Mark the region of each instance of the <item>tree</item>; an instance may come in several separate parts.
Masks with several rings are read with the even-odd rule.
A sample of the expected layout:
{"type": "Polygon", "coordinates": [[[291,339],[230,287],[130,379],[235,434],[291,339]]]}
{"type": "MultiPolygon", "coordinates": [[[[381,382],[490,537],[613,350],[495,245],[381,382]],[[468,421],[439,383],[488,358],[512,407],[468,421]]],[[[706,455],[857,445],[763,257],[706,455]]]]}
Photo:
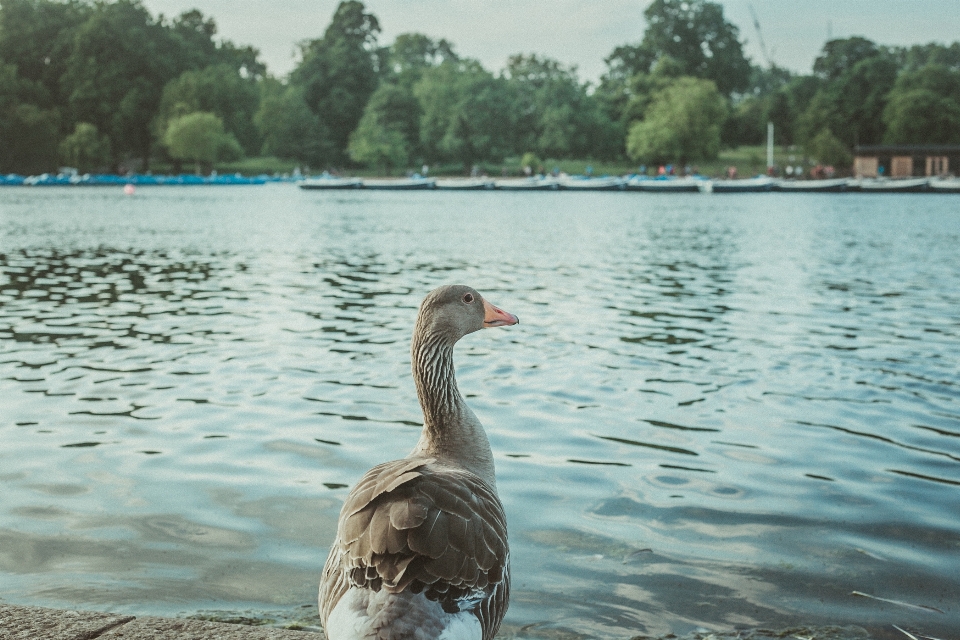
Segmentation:
{"type": "Polygon", "coordinates": [[[767,96],[756,96],[750,95],[736,102],[729,111],[728,115],[722,126],[721,133],[721,140],[723,144],[732,147],[739,145],[756,145],[764,143],[766,139],[768,102],[767,96]]]}
{"type": "Polygon", "coordinates": [[[241,77],[252,81],[263,77],[266,72],[265,66],[259,59],[259,50],[249,46],[239,47],[226,40],[216,43],[213,39],[217,32],[217,26],[214,19],[205,17],[199,10],[195,9],[182,13],[169,24],[172,48],[168,54],[176,61],[175,65],[180,71],[220,65],[227,65],[241,77]]]}
{"type": "Polygon", "coordinates": [[[380,168],[389,173],[391,169],[405,167],[409,159],[408,145],[401,131],[378,122],[375,116],[371,116],[372,112],[368,112],[361,120],[359,126],[351,135],[349,146],[350,157],[354,160],[372,167],[380,168]]]}
{"type": "Polygon", "coordinates": [[[351,135],[348,149],[352,160],[371,166],[390,168],[400,168],[406,165],[411,155],[419,153],[419,127],[421,111],[420,105],[410,88],[393,83],[388,82],[382,84],[371,97],[366,106],[358,127],[351,135]]]}
{"type": "Polygon", "coordinates": [[[231,134],[225,132],[222,120],[214,114],[206,112],[195,112],[171,120],[166,131],[163,141],[172,157],[181,160],[195,161],[198,174],[204,165],[212,165],[219,158],[227,158],[236,157],[243,154],[239,144],[231,134]]]}
{"type": "Polygon", "coordinates": [[[452,44],[444,39],[436,41],[422,34],[416,33],[399,34],[388,52],[388,60],[389,72],[393,74],[400,84],[412,87],[422,76],[423,72],[446,62],[455,62],[459,60],[459,56],[454,52],[452,44]]]}
{"type": "Polygon", "coordinates": [[[844,39],[836,39],[828,41],[814,63],[813,71],[815,75],[829,81],[835,80],[841,77],[859,62],[879,55],[882,51],[874,42],[862,37],[857,36],[844,39]]]}
{"type": "Polygon", "coordinates": [[[75,127],[74,132],[62,140],[59,146],[60,157],[66,165],[76,168],[83,173],[99,170],[110,165],[110,140],[105,136],[100,136],[95,126],[89,123],[78,123],[75,127]]]}
{"type": "Polygon", "coordinates": [[[851,164],[852,158],[848,147],[835,136],[830,129],[825,127],[805,146],[806,153],[822,164],[838,167],[846,167],[851,164]]]}
{"type": "Polygon", "coordinates": [[[917,70],[901,74],[889,96],[889,101],[882,115],[887,128],[884,140],[891,143],[912,144],[955,144],[960,142],[960,69],[954,70],[944,64],[929,64],[917,70]]]}
{"type": "Polygon", "coordinates": [[[747,89],[750,81],[751,67],[743,53],[738,28],[724,19],[722,6],[718,3],[702,0],[654,0],[644,12],[648,26],[640,44],[620,46],[606,59],[611,77],[631,77],[637,73],[649,73],[660,58],[667,55],[679,63],[684,75],[712,80],[721,92],[726,95],[747,89]]]}
{"type": "Polygon", "coordinates": [[[862,38],[829,41],[814,66],[823,81],[797,122],[797,138],[803,144],[808,144],[826,125],[847,147],[862,144],[877,144],[882,141],[884,132],[883,115],[888,96],[896,80],[899,70],[897,58],[891,51],[877,47],[871,42],[862,38]],[[850,67],[843,67],[849,61],[850,67]]]}
{"type": "Polygon", "coordinates": [[[253,125],[253,117],[259,107],[260,91],[254,80],[242,77],[236,69],[225,63],[221,63],[199,69],[186,71],[164,87],[154,126],[158,139],[163,136],[171,119],[189,113],[199,111],[211,112],[221,118],[227,131],[237,139],[247,154],[255,154],[259,152],[262,142],[257,130],[253,125]]]}
{"type": "Polygon", "coordinates": [[[16,66],[0,63],[0,172],[40,173],[54,170],[57,165],[57,138],[60,118],[56,110],[43,108],[36,103],[47,92],[37,83],[17,77],[16,66]]]}
{"type": "Polygon", "coordinates": [[[500,160],[513,148],[510,137],[514,130],[512,100],[506,79],[494,77],[476,61],[462,60],[443,64],[426,72],[414,89],[414,93],[420,103],[423,114],[421,119],[420,138],[427,158],[461,161],[466,171],[480,160],[500,160]]]}
{"type": "Polygon", "coordinates": [[[130,155],[141,158],[144,166],[148,166],[152,139],[150,125],[159,104],[163,86],[179,73],[168,52],[173,48],[169,32],[155,20],[138,0],[119,0],[110,4],[96,4],[89,18],[77,28],[61,83],[73,122],[88,122],[110,136],[116,161],[130,155]]]}
{"type": "Polygon", "coordinates": [[[330,145],[330,132],[317,115],[312,112],[307,105],[301,87],[284,85],[271,77],[261,82],[261,99],[259,108],[254,117],[254,122],[263,140],[261,154],[293,160],[316,167],[325,166],[333,160],[334,152],[330,145]]]}
{"type": "Polygon", "coordinates": [[[544,157],[558,158],[594,155],[608,157],[615,154],[620,141],[609,145],[610,140],[620,136],[608,134],[613,125],[605,115],[599,102],[588,95],[587,85],[580,83],[575,67],[564,67],[559,62],[533,55],[515,55],[509,58],[505,71],[509,88],[515,99],[514,107],[516,131],[514,146],[518,149],[532,149],[544,157]]]}
{"type": "Polygon", "coordinates": [[[365,105],[377,86],[379,80],[378,57],[376,53],[377,35],[380,29],[376,16],[365,12],[364,4],[355,0],[347,0],[340,3],[323,37],[301,45],[302,60],[291,74],[291,83],[303,87],[306,102],[310,109],[327,124],[337,159],[344,159],[349,136],[359,122],[365,105]]]}
{"type": "Polygon", "coordinates": [[[3,0],[0,12],[0,59],[16,64],[19,78],[36,83],[44,89],[49,106],[62,105],[65,100],[61,93],[60,81],[66,70],[67,60],[73,47],[77,30],[92,14],[93,8],[90,3],[79,0],[56,2],[49,0],[3,0]]]}
{"type": "Polygon", "coordinates": [[[727,111],[726,102],[712,81],[683,76],[656,95],[644,120],[635,123],[631,126],[627,141],[627,153],[634,160],[650,163],[681,162],[715,158],[719,150],[721,126],[727,111]]]}

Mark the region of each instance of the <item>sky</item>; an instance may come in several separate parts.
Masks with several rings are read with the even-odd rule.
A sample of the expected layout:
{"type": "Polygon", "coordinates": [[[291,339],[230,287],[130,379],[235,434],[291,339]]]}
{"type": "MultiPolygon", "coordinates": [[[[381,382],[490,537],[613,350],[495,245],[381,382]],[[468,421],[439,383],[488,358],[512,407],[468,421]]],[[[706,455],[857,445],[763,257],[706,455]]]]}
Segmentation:
{"type": "MultiPolygon", "coordinates": [[[[379,42],[389,44],[400,33],[417,32],[451,41],[459,55],[477,59],[493,73],[503,68],[509,56],[518,53],[537,53],[578,67],[582,79],[595,82],[606,69],[603,60],[617,45],[640,42],[646,26],[642,13],[651,0],[364,0],[365,7],[378,17],[382,30],[379,42]]],[[[756,13],[769,57],[778,65],[800,73],[810,73],[815,58],[828,37],[864,36],[880,44],[906,45],[938,41],[946,44],[960,39],[960,0],[720,0],[726,19],[739,27],[747,56],[759,65],[764,62],[750,8],[756,13]]],[[[194,7],[216,20],[220,36],[241,45],[254,45],[273,75],[284,76],[295,67],[296,42],[321,37],[338,4],[336,0],[144,0],[151,13],[173,17],[194,7]]]]}

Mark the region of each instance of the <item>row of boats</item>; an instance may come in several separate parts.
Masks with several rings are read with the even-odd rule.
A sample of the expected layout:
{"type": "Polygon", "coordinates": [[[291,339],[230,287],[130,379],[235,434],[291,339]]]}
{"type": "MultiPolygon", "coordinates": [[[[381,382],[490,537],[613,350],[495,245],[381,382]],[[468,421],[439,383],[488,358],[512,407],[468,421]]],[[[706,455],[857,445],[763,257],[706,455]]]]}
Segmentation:
{"type": "Polygon", "coordinates": [[[743,179],[713,180],[700,177],[670,178],[653,178],[642,176],[587,178],[583,177],[555,178],[549,177],[537,177],[517,179],[458,178],[446,179],[430,178],[417,176],[397,179],[370,179],[325,176],[305,180],[299,184],[301,189],[314,190],[370,189],[377,190],[492,190],[525,191],[565,190],[574,191],[639,191],[669,193],[692,192],[716,193],[779,192],[845,192],[856,191],[880,193],[932,192],[939,193],[960,193],[960,179],[848,179],[792,180],[763,177],[743,179]]]}
{"type": "Polygon", "coordinates": [[[960,193],[960,178],[864,179],[836,179],[798,180],[761,177],[742,179],[712,180],[698,176],[677,178],[653,178],[646,176],[604,177],[594,178],[578,176],[489,179],[485,178],[436,178],[420,177],[376,179],[335,177],[328,174],[303,180],[296,177],[260,176],[248,177],[240,174],[201,176],[190,174],[173,175],[47,174],[28,176],[0,174],[0,186],[123,186],[258,185],[275,182],[296,182],[302,189],[317,190],[367,189],[376,190],[478,190],[535,191],[559,190],[572,191],[641,191],[667,193],[700,192],[711,193],[780,192],[843,192],[904,193],[911,192],[960,193]]]}
{"type": "Polygon", "coordinates": [[[240,174],[229,174],[202,176],[191,174],[168,175],[140,174],[127,175],[107,174],[46,173],[37,175],[27,176],[16,174],[0,175],[0,186],[124,186],[128,185],[141,186],[179,186],[202,185],[257,185],[269,182],[292,181],[288,178],[278,178],[264,175],[251,177],[240,174]]]}

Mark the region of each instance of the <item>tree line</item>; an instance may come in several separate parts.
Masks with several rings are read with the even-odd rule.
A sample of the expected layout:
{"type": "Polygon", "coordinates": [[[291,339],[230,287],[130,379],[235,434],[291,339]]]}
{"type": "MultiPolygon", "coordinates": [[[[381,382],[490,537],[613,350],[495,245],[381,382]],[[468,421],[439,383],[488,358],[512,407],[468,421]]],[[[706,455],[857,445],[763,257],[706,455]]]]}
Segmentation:
{"type": "Polygon", "coordinates": [[[359,0],[342,1],[322,36],[300,43],[298,63],[286,79],[270,76],[256,49],[218,38],[215,20],[194,9],[171,19],[152,15],[139,0],[3,0],[0,4],[0,172],[40,173],[66,164],[82,171],[146,169],[159,162],[178,171],[185,162],[207,170],[216,162],[252,156],[274,156],[314,168],[366,166],[390,172],[437,162],[467,170],[480,163],[500,164],[505,158],[627,160],[643,163],[689,162],[716,157],[720,147],[762,143],[768,121],[774,122],[778,144],[795,145],[812,158],[834,165],[848,164],[853,145],[885,143],[960,143],[960,43],[888,47],[857,37],[827,41],[808,76],[771,65],[758,67],[746,58],[738,28],[725,20],[721,5],[707,0],[656,0],[645,9],[646,30],[640,43],[617,46],[606,59],[607,70],[596,85],[581,80],[575,68],[535,54],[515,54],[497,74],[456,52],[454,44],[415,33],[401,34],[389,45],[380,44],[380,22],[359,0]]]}

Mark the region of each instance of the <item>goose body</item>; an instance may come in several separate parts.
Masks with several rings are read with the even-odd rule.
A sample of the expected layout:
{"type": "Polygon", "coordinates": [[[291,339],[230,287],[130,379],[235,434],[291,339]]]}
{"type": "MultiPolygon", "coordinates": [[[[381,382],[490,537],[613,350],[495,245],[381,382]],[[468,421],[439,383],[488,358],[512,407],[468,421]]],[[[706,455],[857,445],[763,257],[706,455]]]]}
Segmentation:
{"type": "Polygon", "coordinates": [[[497,493],[492,453],[482,426],[457,390],[452,357],[453,346],[461,337],[478,329],[516,324],[518,318],[491,305],[470,287],[455,285],[432,290],[419,309],[411,347],[413,373],[425,424],[418,444],[407,457],[378,465],[366,473],[348,495],[339,518],[337,536],[323,570],[318,605],[328,640],[493,640],[508,606],[510,579],[506,518],[497,493]]]}

